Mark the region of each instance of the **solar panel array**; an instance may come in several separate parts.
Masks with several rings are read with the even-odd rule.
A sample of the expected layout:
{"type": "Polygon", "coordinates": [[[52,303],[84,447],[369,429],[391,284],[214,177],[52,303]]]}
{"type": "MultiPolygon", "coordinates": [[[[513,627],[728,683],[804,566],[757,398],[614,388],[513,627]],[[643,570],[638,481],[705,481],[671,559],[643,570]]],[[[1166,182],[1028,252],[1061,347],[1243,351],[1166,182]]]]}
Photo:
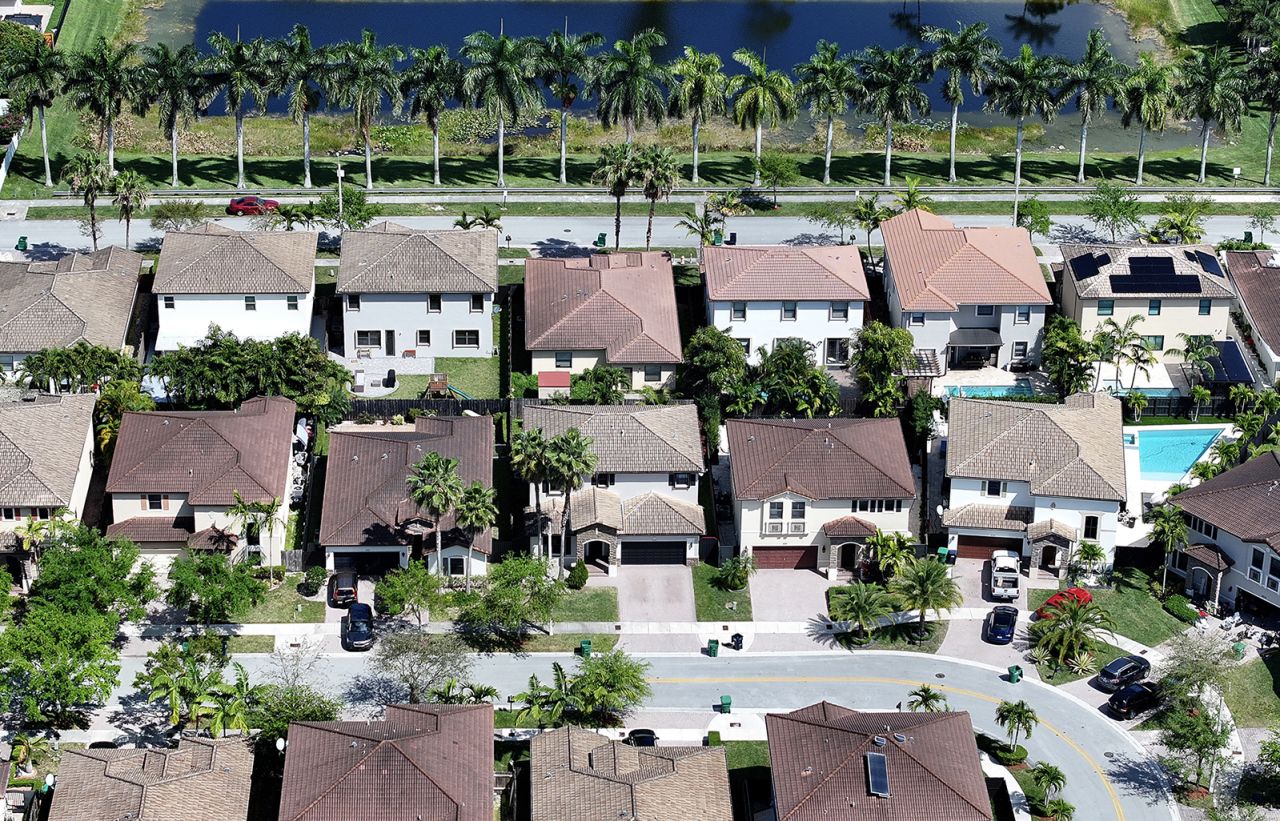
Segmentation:
{"type": "Polygon", "coordinates": [[[1196,259],[1203,270],[1212,275],[1224,278],[1225,274],[1221,267],[1220,262],[1216,256],[1202,251],[1194,251],[1196,259]]]}
{"type": "Polygon", "coordinates": [[[1198,277],[1192,276],[1137,274],[1113,275],[1109,278],[1112,292],[1118,294],[1131,293],[1135,294],[1152,293],[1161,293],[1192,294],[1201,292],[1201,282],[1198,277]]]}
{"type": "Polygon", "coordinates": [[[1141,276],[1175,276],[1174,260],[1167,256],[1129,256],[1128,263],[1131,274],[1141,276]]]}
{"type": "Polygon", "coordinates": [[[1097,275],[1102,268],[1111,264],[1111,257],[1107,254],[1094,254],[1090,253],[1071,259],[1071,267],[1077,280],[1087,279],[1097,275]]]}
{"type": "Polygon", "coordinates": [[[865,755],[868,774],[869,790],[872,795],[880,797],[890,797],[890,791],[886,757],[883,753],[867,752],[865,755]]]}

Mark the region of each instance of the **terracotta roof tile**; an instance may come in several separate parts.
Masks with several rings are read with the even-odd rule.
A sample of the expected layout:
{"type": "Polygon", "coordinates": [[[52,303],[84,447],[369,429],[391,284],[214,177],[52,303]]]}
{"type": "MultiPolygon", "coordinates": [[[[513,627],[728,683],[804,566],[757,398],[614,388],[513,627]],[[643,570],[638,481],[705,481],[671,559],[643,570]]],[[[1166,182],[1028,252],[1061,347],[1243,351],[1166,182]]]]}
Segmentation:
{"type": "Polygon", "coordinates": [[[1024,532],[1034,518],[1034,509],[1029,507],[988,505],[973,503],[959,507],[946,510],[943,515],[943,525],[947,527],[988,529],[1024,532]]]}
{"type": "Polygon", "coordinates": [[[705,470],[696,405],[680,405],[574,406],[524,405],[523,424],[527,430],[540,429],[547,439],[574,428],[592,440],[592,450],[597,456],[597,471],[603,473],[626,473],[701,472],[705,470]]]}
{"type": "Polygon", "coordinates": [[[207,223],[188,231],[166,232],[157,266],[153,289],[156,294],[224,294],[309,293],[313,288],[317,238],[315,233],[299,231],[240,232],[215,223],[207,223]]]}
{"type": "Polygon", "coordinates": [[[686,503],[659,493],[650,492],[624,500],[622,506],[623,526],[621,532],[625,535],[703,535],[705,531],[705,518],[701,506],[686,503]]]}
{"type": "Polygon", "coordinates": [[[1170,503],[1245,541],[1266,544],[1280,554],[1280,453],[1272,452],[1257,456],[1240,465],[1173,497],[1170,503]]]}
{"type": "Polygon", "coordinates": [[[413,229],[390,222],[383,222],[362,230],[344,232],[336,291],[343,293],[401,293],[424,292],[451,293],[491,293],[496,291],[498,282],[497,266],[498,233],[491,229],[430,231],[413,229]]]}
{"type": "Polygon", "coordinates": [[[823,531],[828,537],[841,538],[859,538],[871,536],[878,532],[878,528],[873,524],[853,515],[848,515],[830,521],[823,525],[823,531]]]}
{"type": "Polygon", "coordinates": [[[865,301],[869,299],[869,291],[859,251],[855,246],[805,247],[777,246],[711,246],[703,249],[703,269],[709,299],[717,300],[840,300],[865,301]]]}
{"type": "Polygon", "coordinates": [[[1245,252],[1241,251],[1228,251],[1226,255],[1228,272],[1239,293],[1239,297],[1249,312],[1254,332],[1265,341],[1272,350],[1280,350],[1280,252],[1272,251],[1245,252]]]}
{"type": "Polygon", "coordinates": [[[170,518],[150,516],[140,516],[113,523],[106,528],[107,537],[124,538],[139,544],[154,543],[175,543],[186,544],[194,532],[194,519],[190,517],[178,518],[170,518]]]}
{"type": "Polygon", "coordinates": [[[143,257],[137,253],[113,246],[88,254],[74,254],[54,262],[0,262],[0,352],[28,353],[51,347],[66,347],[80,340],[118,350],[123,347],[133,309],[143,257]]]}

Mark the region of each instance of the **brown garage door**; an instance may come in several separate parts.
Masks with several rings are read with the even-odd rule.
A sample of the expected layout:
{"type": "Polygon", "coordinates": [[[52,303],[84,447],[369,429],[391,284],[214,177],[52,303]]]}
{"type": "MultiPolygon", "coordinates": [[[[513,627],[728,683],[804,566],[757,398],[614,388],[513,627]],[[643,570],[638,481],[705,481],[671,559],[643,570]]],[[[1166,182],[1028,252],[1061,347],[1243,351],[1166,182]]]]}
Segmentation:
{"type": "Polygon", "coordinates": [[[818,549],[816,545],[808,547],[754,547],[754,554],[761,569],[817,569],[818,549]]]}
{"type": "Polygon", "coordinates": [[[1012,550],[1021,555],[1022,547],[1022,539],[972,536],[958,536],[958,559],[990,559],[993,550],[1012,550]]]}

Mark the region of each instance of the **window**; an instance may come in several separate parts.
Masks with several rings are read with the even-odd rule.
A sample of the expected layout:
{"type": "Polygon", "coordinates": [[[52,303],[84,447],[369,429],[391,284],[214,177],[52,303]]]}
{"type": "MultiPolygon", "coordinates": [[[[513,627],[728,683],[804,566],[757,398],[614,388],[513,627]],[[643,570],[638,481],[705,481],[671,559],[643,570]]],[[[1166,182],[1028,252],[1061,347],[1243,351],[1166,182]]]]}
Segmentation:
{"type": "Polygon", "coordinates": [[[52,519],[52,508],[48,507],[37,507],[33,509],[33,515],[36,520],[41,521],[46,521],[52,519]]]}
{"type": "Polygon", "coordinates": [[[1013,357],[1016,359],[1025,359],[1028,352],[1028,343],[1025,341],[1014,342],[1013,351],[1013,357]]]}
{"type": "Polygon", "coordinates": [[[444,561],[445,575],[452,576],[462,576],[466,573],[464,557],[446,557],[444,561]]]}
{"type": "Polygon", "coordinates": [[[1088,515],[1084,517],[1083,539],[1092,541],[1097,540],[1099,528],[1099,516],[1088,515]]]}
{"type": "Polygon", "coordinates": [[[801,520],[805,519],[806,506],[806,502],[802,501],[793,501],[791,504],[791,518],[801,520]]]}
{"type": "Polygon", "coordinates": [[[1273,555],[1269,557],[1268,566],[1268,576],[1265,583],[1267,588],[1272,591],[1280,592],[1280,557],[1273,555]]]}
{"type": "Polygon", "coordinates": [[[175,300],[173,296],[166,296],[162,297],[164,309],[175,309],[175,300]]]}
{"type": "Polygon", "coordinates": [[[1148,349],[1153,352],[1163,351],[1164,347],[1164,343],[1165,339],[1164,335],[1144,335],[1142,338],[1148,349]]]}
{"type": "MultiPolygon", "coordinates": [[[[484,294],[472,294],[470,298],[470,311],[474,313],[483,312],[484,308],[484,294]]],[[[435,310],[439,310],[438,306],[435,310]]]]}
{"type": "Polygon", "coordinates": [[[558,557],[562,555],[563,551],[562,546],[562,534],[558,533],[553,533],[549,541],[549,545],[550,555],[554,557],[558,557]]]}
{"type": "Polygon", "coordinates": [[[1149,302],[1148,311],[1148,315],[1153,316],[1157,316],[1161,314],[1162,308],[1162,300],[1158,299],[1151,299],[1149,302]]]}
{"type": "Polygon", "coordinates": [[[357,347],[381,347],[381,331],[375,330],[358,330],[355,332],[356,344],[357,347]]]}
{"type": "Polygon", "coordinates": [[[1252,553],[1251,562],[1248,572],[1248,577],[1250,581],[1261,584],[1262,579],[1262,570],[1264,558],[1264,554],[1262,550],[1254,548],[1252,553]]]}
{"type": "Polygon", "coordinates": [[[695,474],[684,472],[669,474],[669,485],[674,488],[686,489],[692,486],[695,481],[695,474]]]}
{"type": "Polygon", "coordinates": [[[644,381],[648,383],[659,383],[663,380],[662,369],[661,365],[644,365],[644,381]]]}
{"type": "Polygon", "coordinates": [[[783,321],[792,321],[796,320],[797,314],[797,304],[793,301],[786,301],[782,302],[781,317],[783,321]]]}
{"type": "Polygon", "coordinates": [[[455,348],[479,348],[480,343],[479,330],[455,330],[453,334],[453,344],[455,348]]]}
{"type": "Polygon", "coordinates": [[[1005,487],[1003,482],[997,480],[985,481],[984,495],[988,497],[1000,497],[1004,495],[1005,487]]]}
{"type": "Polygon", "coordinates": [[[297,295],[287,295],[286,298],[287,311],[297,311],[299,308],[299,303],[297,295]]]}
{"type": "Polygon", "coordinates": [[[562,491],[557,486],[553,486],[549,481],[543,481],[541,484],[541,490],[542,494],[551,496],[558,495],[562,495],[562,491]]]}
{"type": "Polygon", "coordinates": [[[347,302],[347,310],[352,311],[360,311],[361,307],[360,300],[360,296],[357,294],[348,294],[346,298],[347,302]]]}
{"type": "Polygon", "coordinates": [[[1188,514],[1187,519],[1189,527],[1211,539],[1216,541],[1218,536],[1218,528],[1198,517],[1188,514]]]}
{"type": "Polygon", "coordinates": [[[1021,305],[1016,307],[1015,312],[1014,324],[1029,324],[1031,315],[1031,306],[1027,305],[1021,305]]]}
{"type": "Polygon", "coordinates": [[[922,312],[916,312],[907,314],[908,320],[908,324],[911,326],[923,326],[925,323],[925,314],[922,312]]]}
{"type": "Polygon", "coordinates": [[[555,353],[555,368],[565,369],[572,368],[573,362],[573,356],[572,352],[559,351],[555,353]]]}
{"type": "Polygon", "coordinates": [[[1099,299],[1097,306],[1097,316],[1112,316],[1114,313],[1114,299],[1099,299]]]}
{"type": "Polygon", "coordinates": [[[849,306],[848,302],[832,302],[830,308],[829,319],[832,321],[847,321],[849,314],[849,306]]]}
{"type": "Polygon", "coordinates": [[[742,346],[744,355],[750,356],[751,342],[750,338],[735,338],[735,341],[739,343],[742,346]]]}
{"type": "Polygon", "coordinates": [[[441,311],[441,294],[428,294],[427,299],[428,313],[437,313],[441,311]]]}
{"type": "Polygon", "coordinates": [[[163,496],[160,494],[147,494],[146,501],[146,510],[163,510],[163,496]]]}
{"type": "Polygon", "coordinates": [[[1206,316],[1210,315],[1212,307],[1212,299],[1200,299],[1198,305],[1198,315],[1202,316],[1206,316]]]}
{"type": "Polygon", "coordinates": [[[852,501],[852,512],[881,513],[892,513],[901,512],[902,503],[902,499],[861,499],[852,501]]]}
{"type": "Polygon", "coordinates": [[[769,503],[768,514],[768,518],[771,520],[780,520],[783,518],[784,506],[783,502],[779,501],[773,501],[769,503]]]}
{"type": "Polygon", "coordinates": [[[849,359],[849,338],[830,338],[826,340],[825,353],[825,360],[827,365],[839,365],[847,363],[849,359]]]}
{"type": "Polygon", "coordinates": [[[737,321],[742,321],[746,319],[747,307],[747,302],[733,302],[731,305],[731,319],[737,321]]]}
{"type": "Polygon", "coordinates": [[[994,316],[994,305],[979,305],[975,307],[975,314],[978,316],[994,316]]]}
{"type": "Polygon", "coordinates": [[[421,347],[429,347],[431,344],[431,330],[418,330],[416,333],[416,344],[421,347]]]}
{"type": "Polygon", "coordinates": [[[15,357],[12,355],[4,355],[0,357],[0,372],[5,373],[12,373],[15,369],[15,357]]]}
{"type": "Polygon", "coordinates": [[[613,486],[616,481],[616,475],[613,473],[599,473],[594,476],[592,482],[595,487],[602,488],[607,488],[613,486]]]}
{"type": "Polygon", "coordinates": [[[18,517],[18,509],[13,507],[6,507],[4,508],[0,508],[0,519],[7,521],[15,521],[18,517]]]}
{"type": "Polygon", "coordinates": [[[244,297],[244,306],[246,311],[256,311],[256,297],[249,295],[244,297]]]}

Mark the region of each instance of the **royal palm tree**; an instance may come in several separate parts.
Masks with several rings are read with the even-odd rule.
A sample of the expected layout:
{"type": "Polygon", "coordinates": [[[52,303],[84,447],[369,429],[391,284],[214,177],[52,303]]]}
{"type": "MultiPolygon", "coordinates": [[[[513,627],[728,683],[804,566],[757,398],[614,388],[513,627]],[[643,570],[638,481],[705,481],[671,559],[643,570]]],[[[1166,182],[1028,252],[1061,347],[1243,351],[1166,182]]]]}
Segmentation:
{"type": "Polygon", "coordinates": [[[130,227],[133,216],[145,210],[151,192],[146,179],[138,172],[131,170],[123,170],[110,182],[110,192],[113,196],[113,204],[118,208],[119,218],[125,225],[125,248],[129,247],[130,227]]]}
{"type": "Polygon", "coordinates": [[[603,36],[595,32],[572,35],[568,33],[566,19],[566,31],[554,31],[537,45],[537,61],[542,82],[560,104],[560,136],[559,140],[560,160],[560,184],[567,184],[567,131],[571,108],[585,90],[590,90],[595,68],[595,59],[591,52],[603,43],[603,36]]]}
{"type": "Polygon", "coordinates": [[[1192,382],[1197,384],[1207,379],[1212,379],[1217,375],[1213,360],[1218,357],[1218,351],[1211,337],[1207,335],[1181,332],[1177,335],[1182,342],[1182,347],[1169,349],[1167,353],[1180,359],[1192,372],[1192,382]]]}
{"type": "Polygon", "coordinates": [[[1181,73],[1182,83],[1179,89],[1179,96],[1183,101],[1184,112],[1201,120],[1201,158],[1198,182],[1204,183],[1206,179],[1207,155],[1211,131],[1215,124],[1225,135],[1240,131],[1242,117],[1247,111],[1249,94],[1245,68],[1236,60],[1233,53],[1225,46],[1195,51],[1187,61],[1181,73]]]}
{"type": "Polygon", "coordinates": [[[1084,184],[1088,128],[1094,117],[1100,115],[1106,108],[1111,98],[1118,96],[1122,91],[1126,77],[1126,68],[1113,54],[1101,30],[1093,29],[1088,33],[1084,55],[1080,62],[1069,66],[1066,72],[1066,83],[1063,90],[1064,94],[1074,94],[1077,108],[1081,115],[1079,159],[1077,183],[1084,184]]]}
{"type": "Polygon", "coordinates": [[[505,128],[508,122],[514,123],[524,112],[540,104],[536,83],[537,42],[526,38],[511,38],[501,33],[497,36],[481,31],[465,37],[462,55],[470,63],[464,71],[463,90],[467,100],[486,109],[498,122],[497,158],[498,166],[497,187],[504,187],[506,183],[504,170],[505,128]]]}
{"type": "Polygon", "coordinates": [[[938,46],[930,55],[934,71],[946,71],[946,77],[942,90],[944,100],[952,107],[949,141],[949,182],[956,182],[956,141],[959,109],[964,102],[964,87],[966,82],[974,96],[982,96],[984,87],[991,76],[992,67],[1000,56],[1000,44],[989,35],[989,26],[985,22],[966,25],[958,23],[956,31],[934,27],[926,27],[922,33],[924,40],[938,46]]]}
{"type": "Polygon", "coordinates": [[[294,26],[286,38],[270,43],[271,70],[270,83],[272,93],[287,95],[289,116],[302,126],[303,142],[304,187],[312,188],[310,117],[320,106],[323,88],[332,88],[330,49],[313,47],[308,27],[299,23],[294,26]]]}
{"type": "Polygon", "coordinates": [[[671,82],[669,69],[655,59],[653,51],[666,45],[666,37],[658,30],[650,28],[634,34],[630,40],[617,40],[612,51],[601,56],[597,63],[594,87],[598,98],[597,113],[602,125],[608,129],[619,123],[623,124],[626,144],[633,143],[637,127],[648,121],[661,122],[666,110],[663,87],[671,82]]]}
{"type": "Polygon", "coordinates": [[[719,54],[700,52],[689,46],[685,46],[683,56],[675,60],[668,69],[670,75],[668,113],[673,117],[690,117],[692,129],[693,157],[692,162],[692,182],[696,184],[699,180],[700,128],[705,121],[726,111],[728,79],[723,72],[723,65],[719,54]]]}
{"type": "Polygon", "coordinates": [[[1162,587],[1167,586],[1168,557],[1175,552],[1184,548],[1188,542],[1188,533],[1186,521],[1180,509],[1166,504],[1151,509],[1144,517],[1151,526],[1150,543],[1161,550],[1165,557],[1162,578],[1162,587]]]}
{"type": "Polygon", "coordinates": [[[115,126],[124,106],[139,89],[136,79],[137,65],[137,46],[131,43],[113,45],[104,37],[100,37],[86,52],[73,52],[67,62],[64,92],[73,106],[87,112],[98,120],[100,130],[98,144],[100,149],[104,130],[106,145],[106,162],[109,174],[114,176],[115,140],[115,126]]]}
{"type": "Polygon", "coordinates": [[[534,490],[535,509],[538,537],[538,548],[535,555],[541,557],[545,550],[545,526],[541,502],[542,485],[548,478],[548,467],[546,457],[546,442],[540,429],[522,428],[511,436],[510,451],[510,462],[515,475],[532,486],[534,490]]]}
{"type": "Polygon", "coordinates": [[[1254,91],[1256,101],[1268,115],[1268,124],[1263,186],[1271,185],[1271,174],[1277,126],[1280,121],[1280,48],[1273,46],[1265,51],[1251,56],[1249,62],[1249,85],[1254,91]]]}
{"type": "Polygon", "coordinates": [[[100,195],[110,190],[111,176],[108,162],[102,154],[88,151],[84,151],[75,155],[63,166],[62,177],[73,193],[80,194],[89,212],[89,226],[93,250],[97,250],[98,231],[97,224],[96,200],[100,195]]]}
{"type": "Polygon", "coordinates": [[[27,107],[26,115],[29,119],[33,112],[38,113],[45,174],[45,187],[52,187],[53,183],[49,157],[46,124],[46,111],[62,90],[67,70],[64,52],[48,47],[43,39],[33,38],[5,54],[5,69],[3,80],[6,86],[6,96],[16,100],[25,100],[27,107]]]}
{"type": "Polygon", "coordinates": [[[636,155],[635,168],[639,184],[645,197],[649,202],[646,236],[646,250],[651,249],[652,229],[657,201],[668,197],[679,185],[679,163],[671,149],[657,145],[643,147],[636,155]]]}
{"type": "Polygon", "coordinates": [[[831,589],[829,600],[829,617],[834,620],[849,623],[854,629],[854,635],[859,638],[867,638],[881,625],[881,621],[893,614],[893,599],[881,586],[855,581],[846,586],[831,589]]]}
{"type": "Polygon", "coordinates": [[[998,705],[995,718],[998,725],[1005,730],[1010,739],[1010,748],[1016,748],[1020,738],[1030,738],[1034,728],[1038,723],[1038,718],[1032,707],[1024,699],[1016,702],[1003,701],[998,705]]]}
{"type": "Polygon", "coordinates": [[[986,109],[1001,113],[1015,121],[1016,127],[1014,182],[1015,186],[1014,223],[1017,224],[1018,205],[1016,192],[1021,183],[1021,170],[1025,125],[1028,117],[1038,116],[1046,123],[1053,121],[1062,106],[1062,96],[1059,89],[1064,79],[1064,63],[1059,57],[1049,55],[1037,56],[1028,45],[1023,45],[1017,56],[1000,60],[993,71],[987,91],[986,109]]]}
{"type": "Polygon", "coordinates": [[[568,554],[571,529],[571,500],[573,492],[582,486],[585,477],[594,473],[598,458],[592,448],[592,440],[575,428],[571,428],[548,441],[546,454],[548,473],[551,484],[563,494],[561,555],[558,561],[558,575],[562,577],[564,572],[564,557],[568,554]]]}
{"type": "Polygon", "coordinates": [[[928,713],[937,712],[946,712],[949,708],[948,700],[942,692],[929,685],[922,685],[908,693],[908,707],[910,711],[915,712],[923,711],[928,713]]]}
{"type": "Polygon", "coordinates": [[[863,195],[858,197],[853,201],[851,215],[858,225],[866,232],[867,242],[867,259],[870,264],[873,260],[871,238],[872,233],[879,228],[880,224],[894,216],[894,211],[887,206],[880,205],[878,197],[874,195],[863,195]]]}
{"type": "Polygon", "coordinates": [[[440,139],[440,118],[449,102],[462,100],[463,65],[451,57],[446,46],[435,45],[426,49],[414,48],[409,51],[411,63],[403,72],[400,89],[402,98],[408,102],[408,112],[411,119],[424,118],[432,130],[433,183],[440,186],[441,180],[439,145],[440,139]]]}
{"type": "Polygon", "coordinates": [[[630,186],[638,181],[637,162],[631,145],[623,143],[603,146],[590,180],[593,184],[605,187],[610,195],[615,198],[615,251],[620,247],[621,215],[622,200],[630,186]]]}
{"type": "MultiPolygon", "coordinates": [[[[457,525],[468,537],[469,546],[479,534],[493,527],[497,519],[496,492],[493,488],[488,488],[479,482],[473,482],[464,489],[457,503],[456,512],[457,525]]],[[[471,564],[470,547],[468,547],[469,554],[466,563],[466,589],[470,592],[471,578],[471,564]]]]}
{"type": "Polygon", "coordinates": [[[919,612],[918,635],[924,636],[927,615],[930,610],[937,611],[958,606],[964,601],[957,584],[949,575],[945,564],[930,558],[913,560],[890,580],[889,588],[904,609],[913,609],[919,612]]]}
{"type": "Polygon", "coordinates": [[[174,51],[167,44],[159,43],[145,48],[142,75],[150,86],[150,101],[157,108],[161,130],[170,143],[171,159],[171,187],[179,186],[178,159],[179,130],[198,119],[212,100],[213,91],[202,69],[200,54],[194,45],[186,45],[174,51]]]}
{"type": "Polygon", "coordinates": [[[1061,793],[1066,783],[1066,776],[1060,768],[1048,762],[1042,762],[1037,763],[1029,769],[1030,778],[1044,793],[1047,798],[1052,798],[1061,793]]]}
{"type": "Polygon", "coordinates": [[[727,85],[729,94],[735,97],[732,110],[734,121],[742,128],[752,127],[755,131],[755,173],[753,185],[761,184],[759,160],[761,156],[763,127],[774,128],[781,122],[789,121],[796,115],[796,96],[794,86],[789,76],[783,71],[769,69],[763,57],[748,49],[740,48],[733,52],[732,58],[746,69],[746,73],[732,76],[727,85]]]}
{"type": "Polygon", "coordinates": [[[1084,603],[1068,598],[1048,609],[1049,617],[1035,621],[1029,629],[1033,646],[1052,656],[1059,667],[1089,651],[1114,627],[1109,614],[1095,603],[1084,603]]]}
{"type": "Polygon", "coordinates": [[[812,116],[826,118],[826,133],[824,155],[824,185],[831,182],[831,166],[834,136],[834,121],[848,110],[850,103],[861,103],[865,91],[852,56],[840,54],[839,44],[820,39],[809,61],[793,68],[796,75],[796,92],[799,102],[808,105],[812,116]]]}
{"type": "Polygon", "coordinates": [[[408,499],[434,519],[433,528],[435,532],[436,574],[444,575],[442,555],[443,520],[457,505],[463,493],[463,486],[458,474],[458,460],[444,457],[434,452],[427,452],[412,468],[406,480],[408,499]]]}
{"type": "Polygon", "coordinates": [[[1174,64],[1162,62],[1151,52],[1142,52],[1136,67],[1130,71],[1117,98],[1117,103],[1121,111],[1121,123],[1126,128],[1136,121],[1139,127],[1138,161],[1135,184],[1142,185],[1145,157],[1145,141],[1148,130],[1163,131],[1169,118],[1174,111],[1179,81],[1178,67],[1174,64]]]}
{"type": "Polygon", "coordinates": [[[384,98],[388,100],[393,108],[398,108],[403,101],[397,63],[405,57],[404,52],[398,45],[378,46],[375,32],[365,29],[359,42],[342,44],[334,49],[333,80],[337,101],[352,109],[364,143],[366,182],[366,190],[373,190],[371,125],[382,109],[384,98]]]}
{"type": "Polygon", "coordinates": [[[237,189],[246,188],[244,165],[244,122],[247,102],[252,99],[263,107],[270,92],[265,40],[257,39],[250,41],[232,40],[219,31],[209,37],[211,52],[205,61],[205,71],[212,87],[225,92],[227,110],[234,115],[235,122],[237,153],[237,189]]]}
{"type": "Polygon", "coordinates": [[[907,121],[917,115],[927,116],[931,109],[928,96],[921,87],[931,74],[931,64],[915,46],[902,46],[890,51],[874,44],[859,56],[859,68],[866,90],[862,106],[866,112],[879,118],[885,127],[886,152],[883,184],[888,187],[891,183],[893,128],[895,122],[907,121]]]}

